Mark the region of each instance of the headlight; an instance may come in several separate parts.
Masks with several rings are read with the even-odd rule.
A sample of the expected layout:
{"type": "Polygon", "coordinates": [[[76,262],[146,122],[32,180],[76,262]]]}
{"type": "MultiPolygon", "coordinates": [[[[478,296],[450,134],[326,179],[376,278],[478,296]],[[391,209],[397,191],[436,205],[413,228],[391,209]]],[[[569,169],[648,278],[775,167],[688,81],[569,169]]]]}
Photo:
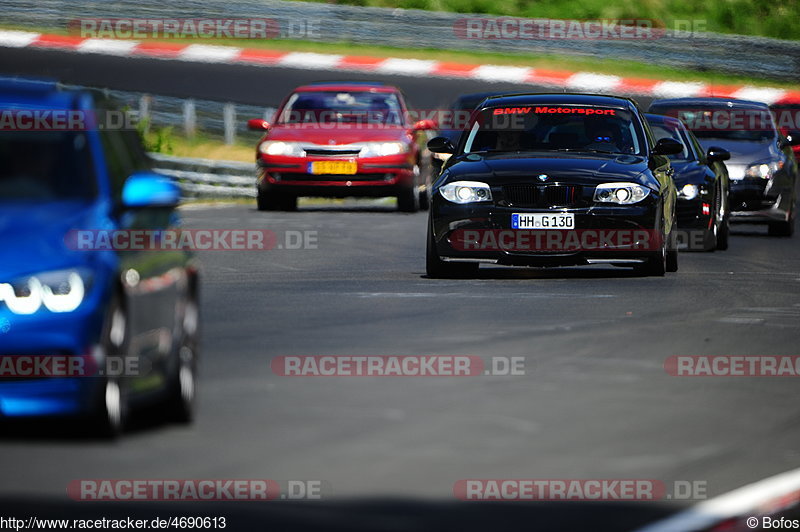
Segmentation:
{"type": "Polygon", "coordinates": [[[781,160],[777,161],[769,161],[750,165],[745,171],[745,177],[769,179],[778,171],[782,169],[784,165],[784,161],[781,160]]]}
{"type": "Polygon", "coordinates": [[[85,297],[88,279],[88,274],[79,272],[75,270],[63,270],[34,275],[9,283],[0,283],[0,301],[4,301],[8,309],[14,314],[27,315],[35,313],[43,306],[48,310],[55,313],[71,312],[77,309],[85,297]]]}
{"type": "Polygon", "coordinates": [[[699,189],[696,185],[692,184],[686,184],[680,189],[678,194],[680,198],[689,200],[693,199],[697,197],[699,193],[699,189]]]}
{"type": "Polygon", "coordinates": [[[264,141],[259,146],[259,150],[262,154],[276,156],[305,157],[305,152],[299,143],[295,142],[271,141],[264,141]]]}
{"type": "Polygon", "coordinates": [[[397,155],[408,151],[408,147],[405,143],[399,142],[369,142],[361,145],[360,157],[375,157],[397,155]]]}
{"type": "Polygon", "coordinates": [[[488,184],[480,182],[468,181],[456,181],[442,186],[439,190],[442,196],[449,201],[460,204],[479,202],[491,201],[492,197],[490,188],[488,184]]]}
{"type": "Polygon", "coordinates": [[[650,189],[641,185],[630,183],[607,183],[596,186],[593,201],[603,203],[632,204],[638,203],[649,195],[650,189]]]}

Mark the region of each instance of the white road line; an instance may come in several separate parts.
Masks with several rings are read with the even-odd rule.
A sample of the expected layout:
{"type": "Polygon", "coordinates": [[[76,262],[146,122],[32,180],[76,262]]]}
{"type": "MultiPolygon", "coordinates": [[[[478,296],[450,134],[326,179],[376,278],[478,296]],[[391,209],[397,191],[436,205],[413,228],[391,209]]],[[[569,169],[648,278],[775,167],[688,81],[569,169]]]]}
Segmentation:
{"type": "Polygon", "coordinates": [[[183,60],[190,61],[216,63],[226,63],[236,59],[242,50],[237,47],[192,44],[188,46],[179,53],[177,58],[183,60]]]}
{"type": "Polygon", "coordinates": [[[732,95],[736,98],[761,102],[771,104],[783,97],[785,95],[785,91],[780,89],[757,87],[751,87],[747,86],[738,90],[732,95]]]}
{"type": "Polygon", "coordinates": [[[100,39],[91,38],[83,41],[77,48],[78,51],[84,53],[96,53],[123,56],[130,55],[139,42],[130,40],[100,39]]]}
{"type": "Polygon", "coordinates": [[[475,68],[472,72],[470,77],[486,81],[495,82],[525,82],[535,70],[525,67],[519,67],[496,65],[482,65],[475,68]]]}
{"type": "Polygon", "coordinates": [[[702,83],[665,81],[655,85],[653,88],[653,95],[657,97],[667,98],[674,97],[686,97],[695,96],[705,89],[706,85],[702,83]]]}
{"type": "Polygon", "coordinates": [[[431,73],[438,64],[438,61],[428,60],[390,58],[378,64],[375,70],[379,72],[384,73],[407,75],[426,75],[431,73]]]}
{"type": "Polygon", "coordinates": [[[41,34],[32,32],[16,31],[4,31],[0,31],[0,47],[25,47],[30,45],[39,38],[41,34]]]}
{"type": "Polygon", "coordinates": [[[800,490],[800,469],[795,469],[742,487],[722,495],[698,504],[691,508],[666,519],[638,529],[633,532],[690,532],[703,529],[725,520],[739,516],[747,517],[751,514],[758,514],[761,507],[768,502],[796,491],[800,490]]]}
{"type": "Polygon", "coordinates": [[[281,66],[309,69],[323,69],[321,70],[335,69],[340,62],[343,56],[339,55],[301,52],[292,52],[281,58],[277,63],[281,66]]]}
{"type": "Polygon", "coordinates": [[[569,88],[597,92],[612,92],[619,87],[623,79],[617,76],[599,74],[588,72],[579,72],[567,79],[566,84],[569,88]]]}

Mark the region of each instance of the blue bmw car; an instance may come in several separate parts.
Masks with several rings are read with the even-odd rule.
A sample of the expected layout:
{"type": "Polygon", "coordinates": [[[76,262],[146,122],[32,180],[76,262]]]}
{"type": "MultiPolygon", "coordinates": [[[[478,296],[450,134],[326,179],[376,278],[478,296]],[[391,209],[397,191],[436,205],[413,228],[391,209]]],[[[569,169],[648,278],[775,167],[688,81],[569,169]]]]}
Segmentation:
{"type": "Polygon", "coordinates": [[[190,422],[194,410],[199,328],[198,267],[190,253],[181,250],[87,245],[76,245],[75,235],[89,236],[136,230],[152,232],[177,229],[180,191],[175,182],[152,171],[136,130],[103,127],[97,121],[106,103],[89,92],[61,90],[56,83],[34,80],[0,79],[0,306],[0,423],[11,418],[70,416],[87,422],[92,431],[111,436],[120,434],[132,409],[149,404],[162,404],[176,421],[190,422]],[[75,121],[59,121],[64,116],[75,121]]]}

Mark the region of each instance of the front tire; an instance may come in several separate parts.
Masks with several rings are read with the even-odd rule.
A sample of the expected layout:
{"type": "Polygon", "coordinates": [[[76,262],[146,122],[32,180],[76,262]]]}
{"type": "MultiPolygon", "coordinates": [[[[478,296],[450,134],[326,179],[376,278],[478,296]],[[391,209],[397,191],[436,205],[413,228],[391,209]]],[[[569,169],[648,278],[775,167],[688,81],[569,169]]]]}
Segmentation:
{"type": "Polygon", "coordinates": [[[401,212],[412,213],[419,211],[420,205],[419,190],[414,184],[411,187],[405,188],[398,194],[397,199],[398,210],[401,212]]]}
{"type": "Polygon", "coordinates": [[[794,219],[791,213],[788,221],[784,222],[770,222],[768,226],[768,233],[770,236],[783,237],[791,237],[794,232],[794,219]]]}
{"type": "MultiPolygon", "coordinates": [[[[638,273],[644,276],[653,276],[664,277],[668,266],[667,262],[668,260],[667,239],[662,236],[659,250],[647,258],[645,262],[639,265],[636,269],[638,273]]],[[[676,267],[677,265],[677,258],[676,260],[676,267]]]]}
{"type": "Polygon", "coordinates": [[[427,237],[426,256],[426,273],[429,278],[468,278],[476,275],[479,269],[479,263],[452,263],[441,260],[436,249],[431,225],[430,223],[427,237]]]}
{"type": "Polygon", "coordinates": [[[722,221],[720,224],[717,235],[716,249],[722,251],[727,250],[729,246],[730,226],[730,218],[728,200],[721,189],[719,192],[719,203],[718,216],[722,216],[722,221]]]}
{"type": "MultiPolygon", "coordinates": [[[[97,377],[101,381],[94,399],[93,411],[90,417],[89,432],[104,439],[115,439],[121,435],[124,430],[130,412],[127,387],[124,376],[101,375],[97,377]]],[[[111,303],[101,337],[101,345],[104,351],[103,364],[111,358],[124,361],[127,354],[129,334],[127,314],[119,296],[114,296],[111,303]]],[[[100,370],[109,369],[101,366],[100,370]]],[[[123,362],[122,367],[127,367],[123,362]]]]}
{"type": "Polygon", "coordinates": [[[195,416],[196,402],[197,362],[199,347],[200,314],[196,294],[193,294],[187,303],[183,318],[182,331],[182,341],[177,353],[176,370],[170,381],[167,400],[165,405],[170,419],[176,422],[187,424],[192,422],[195,416]]]}

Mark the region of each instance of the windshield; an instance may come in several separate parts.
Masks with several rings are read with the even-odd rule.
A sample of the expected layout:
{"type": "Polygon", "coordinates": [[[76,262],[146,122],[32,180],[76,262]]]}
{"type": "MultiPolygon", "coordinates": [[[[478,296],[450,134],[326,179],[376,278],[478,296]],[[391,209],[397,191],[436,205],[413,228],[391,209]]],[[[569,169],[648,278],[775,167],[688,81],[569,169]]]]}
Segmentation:
{"type": "Polygon", "coordinates": [[[0,138],[0,200],[25,200],[48,201],[64,199],[92,199],[96,194],[96,183],[92,167],[86,134],[82,132],[52,131],[2,131],[0,138]]]}
{"type": "Polygon", "coordinates": [[[497,107],[482,109],[475,117],[464,145],[464,152],[565,151],[623,154],[641,154],[644,144],[630,112],[618,109],[577,106],[524,106],[520,107],[497,107]]]}
{"type": "Polygon", "coordinates": [[[279,124],[347,123],[394,125],[402,126],[404,122],[402,109],[397,94],[385,92],[355,91],[317,91],[295,93],[289,98],[278,119],[279,124]]]}
{"type": "Polygon", "coordinates": [[[699,139],[712,138],[734,141],[761,142],[775,140],[776,132],[771,113],[766,109],[723,107],[694,107],[677,106],[673,107],[652,107],[650,112],[674,117],[683,121],[687,128],[699,139]]]}
{"type": "Polygon", "coordinates": [[[679,128],[666,122],[662,123],[650,123],[650,126],[656,141],[657,141],[663,138],[669,138],[681,143],[683,149],[680,153],[671,155],[668,156],[671,161],[688,161],[694,159],[692,158],[687,146],[687,140],[679,128]]]}

